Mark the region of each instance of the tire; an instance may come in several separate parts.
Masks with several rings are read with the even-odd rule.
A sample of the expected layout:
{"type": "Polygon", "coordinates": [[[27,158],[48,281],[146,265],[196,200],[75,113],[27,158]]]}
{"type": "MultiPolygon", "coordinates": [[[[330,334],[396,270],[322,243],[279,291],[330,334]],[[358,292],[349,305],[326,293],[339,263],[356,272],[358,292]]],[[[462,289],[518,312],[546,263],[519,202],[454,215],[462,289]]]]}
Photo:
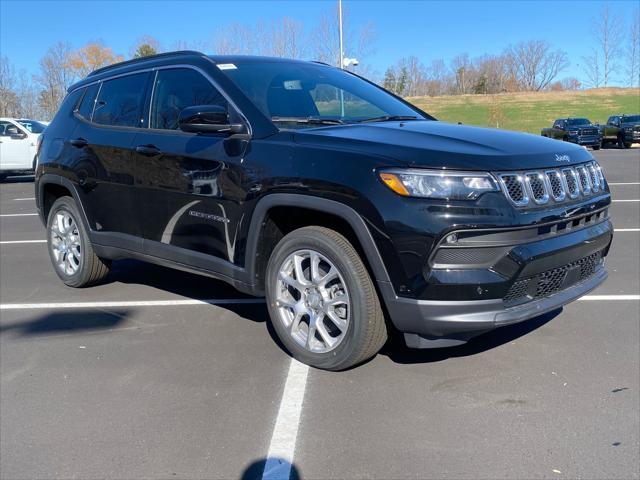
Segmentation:
{"type": "Polygon", "coordinates": [[[0,182],[3,182],[8,176],[8,175],[4,173],[0,173],[0,182]]]}
{"type": "Polygon", "coordinates": [[[383,312],[373,283],[363,262],[350,242],[342,235],[328,228],[312,226],[298,229],[288,234],[277,244],[270,257],[265,278],[267,302],[272,326],[280,340],[292,356],[303,363],[322,369],[334,371],[344,370],[368,360],[380,350],[387,340],[387,331],[383,312]],[[319,325],[313,336],[308,335],[312,324],[319,325]],[[315,282],[310,264],[312,256],[315,261],[315,282]],[[300,272],[304,278],[301,283],[296,272],[300,272]],[[299,288],[292,286],[290,282],[295,283],[299,288]],[[333,278],[325,282],[326,277],[333,278]],[[331,319],[337,317],[339,322],[331,319]]]}
{"type": "Polygon", "coordinates": [[[94,251],[74,200],[70,197],[66,196],[57,199],[52,206],[47,219],[47,242],[49,254],[55,271],[62,281],[68,286],[78,288],[92,286],[102,281],[109,273],[110,262],[102,259],[95,255],[94,251]]]}
{"type": "Polygon", "coordinates": [[[626,149],[630,149],[632,147],[632,143],[623,143],[623,147],[626,149]]]}
{"type": "Polygon", "coordinates": [[[602,145],[600,144],[596,145],[594,145],[593,148],[593,150],[598,151],[596,150],[600,150],[602,145]]]}

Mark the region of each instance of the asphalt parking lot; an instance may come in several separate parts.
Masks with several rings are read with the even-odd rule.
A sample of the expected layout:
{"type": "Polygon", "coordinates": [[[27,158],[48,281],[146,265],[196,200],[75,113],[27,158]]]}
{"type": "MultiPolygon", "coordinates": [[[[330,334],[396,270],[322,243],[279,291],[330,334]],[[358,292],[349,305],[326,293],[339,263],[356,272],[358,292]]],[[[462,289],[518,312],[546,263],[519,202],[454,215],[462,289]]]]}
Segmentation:
{"type": "Polygon", "coordinates": [[[81,291],[65,287],[53,272],[44,243],[45,234],[35,213],[32,178],[10,179],[0,187],[0,475],[1,479],[100,478],[263,478],[265,459],[271,457],[265,477],[291,472],[292,478],[327,479],[528,478],[638,478],[640,474],[640,149],[593,152],[605,170],[615,201],[610,210],[617,231],[607,264],[610,277],[596,292],[559,312],[487,334],[460,348],[413,352],[394,342],[367,364],[343,373],[326,373],[292,362],[273,339],[266,323],[265,305],[211,279],[133,261],[118,261],[106,284],[81,291]]]}

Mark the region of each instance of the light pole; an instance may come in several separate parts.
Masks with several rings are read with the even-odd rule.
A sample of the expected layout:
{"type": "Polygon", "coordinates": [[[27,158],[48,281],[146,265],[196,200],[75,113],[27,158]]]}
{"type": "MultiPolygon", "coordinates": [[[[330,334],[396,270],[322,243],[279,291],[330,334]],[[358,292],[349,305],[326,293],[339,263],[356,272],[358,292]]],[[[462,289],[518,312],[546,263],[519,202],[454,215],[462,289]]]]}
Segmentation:
{"type": "Polygon", "coordinates": [[[343,37],[343,28],[342,5],[342,0],[338,0],[339,25],[339,65],[342,70],[344,67],[344,63],[343,65],[344,60],[343,37]]]}

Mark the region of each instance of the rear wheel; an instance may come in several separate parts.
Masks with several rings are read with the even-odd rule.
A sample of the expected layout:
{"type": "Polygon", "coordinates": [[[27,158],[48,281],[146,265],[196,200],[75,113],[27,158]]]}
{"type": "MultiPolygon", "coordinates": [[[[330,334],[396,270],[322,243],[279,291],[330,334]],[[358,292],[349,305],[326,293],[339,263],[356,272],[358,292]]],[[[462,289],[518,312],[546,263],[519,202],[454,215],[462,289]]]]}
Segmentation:
{"type": "Polygon", "coordinates": [[[298,360],[309,365],[328,370],[342,370],[358,364],[375,355],[387,340],[385,319],[374,286],[365,266],[354,248],[345,237],[334,231],[323,227],[305,227],[289,233],[276,246],[269,261],[266,276],[266,296],[272,324],[278,336],[288,351],[298,360]]]}
{"type": "Polygon", "coordinates": [[[82,221],[74,200],[70,197],[65,196],[57,199],[52,206],[48,216],[47,227],[47,240],[50,257],[57,274],[66,285],[77,288],[91,286],[103,280],[108,275],[110,263],[96,256],[82,221]]]}

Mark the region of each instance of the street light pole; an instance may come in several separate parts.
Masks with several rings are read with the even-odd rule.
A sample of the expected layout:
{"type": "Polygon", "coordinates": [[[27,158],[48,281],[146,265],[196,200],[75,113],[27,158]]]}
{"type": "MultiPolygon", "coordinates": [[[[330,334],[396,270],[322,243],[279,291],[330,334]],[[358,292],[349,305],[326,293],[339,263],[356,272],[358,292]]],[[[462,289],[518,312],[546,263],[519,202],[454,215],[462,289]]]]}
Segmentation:
{"type": "Polygon", "coordinates": [[[343,27],[342,4],[342,0],[338,0],[339,22],[339,60],[340,64],[339,65],[342,70],[344,67],[344,61],[343,38],[343,27]]]}

